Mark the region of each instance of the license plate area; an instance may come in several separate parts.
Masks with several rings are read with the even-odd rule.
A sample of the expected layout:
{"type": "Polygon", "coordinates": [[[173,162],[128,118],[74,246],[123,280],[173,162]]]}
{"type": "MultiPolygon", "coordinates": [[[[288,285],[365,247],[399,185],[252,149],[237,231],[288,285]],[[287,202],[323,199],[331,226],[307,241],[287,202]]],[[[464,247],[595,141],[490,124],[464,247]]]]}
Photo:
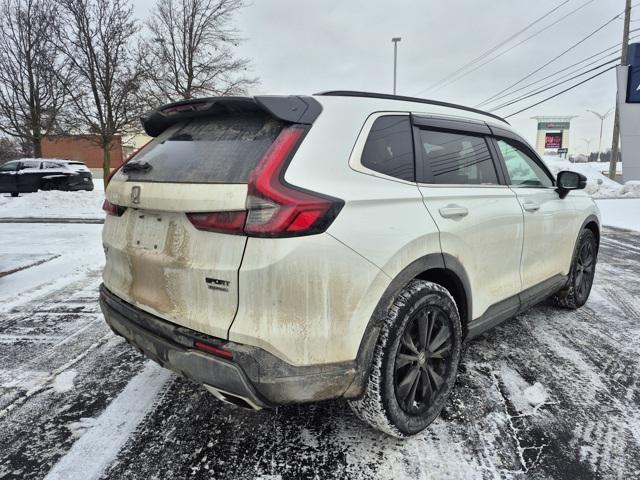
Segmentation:
{"type": "Polygon", "coordinates": [[[137,248],[152,252],[159,252],[163,251],[165,245],[167,228],[168,221],[160,215],[151,213],[144,211],[135,211],[132,216],[133,225],[130,245],[134,248],[137,248]]]}

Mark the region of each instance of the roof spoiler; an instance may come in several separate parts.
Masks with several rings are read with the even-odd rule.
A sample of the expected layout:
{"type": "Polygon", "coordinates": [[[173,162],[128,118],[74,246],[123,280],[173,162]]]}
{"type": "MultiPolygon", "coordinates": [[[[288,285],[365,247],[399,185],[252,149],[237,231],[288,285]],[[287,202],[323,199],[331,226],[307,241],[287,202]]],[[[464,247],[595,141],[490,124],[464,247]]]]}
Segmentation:
{"type": "Polygon", "coordinates": [[[318,101],[309,96],[291,96],[266,95],[253,97],[231,96],[225,96],[183,100],[167,104],[142,116],[141,121],[145,131],[150,137],[156,137],[176,123],[189,119],[227,113],[246,113],[257,112],[266,113],[278,119],[289,123],[312,124],[322,111],[322,107],[318,101]]]}

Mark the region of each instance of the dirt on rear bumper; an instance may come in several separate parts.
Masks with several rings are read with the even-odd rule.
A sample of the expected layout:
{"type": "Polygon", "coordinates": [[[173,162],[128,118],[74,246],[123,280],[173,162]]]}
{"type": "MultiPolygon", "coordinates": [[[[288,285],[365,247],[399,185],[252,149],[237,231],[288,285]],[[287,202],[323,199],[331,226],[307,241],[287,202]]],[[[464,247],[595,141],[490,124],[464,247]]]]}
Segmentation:
{"type": "Polygon", "coordinates": [[[102,285],[100,291],[100,305],[107,322],[116,334],[123,337],[146,356],[163,366],[185,377],[223,393],[227,401],[250,408],[262,408],[285,404],[309,402],[343,397],[356,377],[355,362],[328,365],[297,367],[287,363],[260,348],[228,342],[179,326],[143,311],[119,298],[102,285]],[[233,362],[195,350],[193,345],[196,340],[220,344],[224,342],[224,348],[233,352],[233,362]]]}

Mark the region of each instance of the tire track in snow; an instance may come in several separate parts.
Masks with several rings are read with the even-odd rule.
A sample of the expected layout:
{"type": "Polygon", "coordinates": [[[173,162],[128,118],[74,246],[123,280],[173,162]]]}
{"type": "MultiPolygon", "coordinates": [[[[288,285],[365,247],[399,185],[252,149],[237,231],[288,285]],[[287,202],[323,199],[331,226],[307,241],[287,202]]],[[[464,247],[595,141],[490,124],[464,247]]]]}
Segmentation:
{"type": "Polygon", "coordinates": [[[103,471],[116,457],[121,448],[155,404],[158,396],[172,375],[169,371],[162,368],[151,361],[147,361],[142,371],[132,378],[125,388],[94,421],[90,422],[90,426],[51,470],[44,480],[90,480],[99,478],[103,471]]]}

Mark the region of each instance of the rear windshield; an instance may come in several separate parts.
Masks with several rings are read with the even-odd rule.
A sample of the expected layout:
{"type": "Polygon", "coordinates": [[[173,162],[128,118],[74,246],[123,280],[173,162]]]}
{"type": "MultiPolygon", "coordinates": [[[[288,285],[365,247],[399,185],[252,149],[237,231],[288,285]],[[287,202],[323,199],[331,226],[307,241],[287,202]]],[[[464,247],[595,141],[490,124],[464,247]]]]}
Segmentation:
{"type": "Polygon", "coordinates": [[[152,167],[145,171],[118,172],[118,176],[123,175],[129,180],[134,181],[183,183],[247,183],[250,174],[264,154],[283,128],[284,124],[266,115],[245,114],[194,119],[177,124],[168,129],[148,144],[132,159],[131,163],[147,163],[152,167]]]}

